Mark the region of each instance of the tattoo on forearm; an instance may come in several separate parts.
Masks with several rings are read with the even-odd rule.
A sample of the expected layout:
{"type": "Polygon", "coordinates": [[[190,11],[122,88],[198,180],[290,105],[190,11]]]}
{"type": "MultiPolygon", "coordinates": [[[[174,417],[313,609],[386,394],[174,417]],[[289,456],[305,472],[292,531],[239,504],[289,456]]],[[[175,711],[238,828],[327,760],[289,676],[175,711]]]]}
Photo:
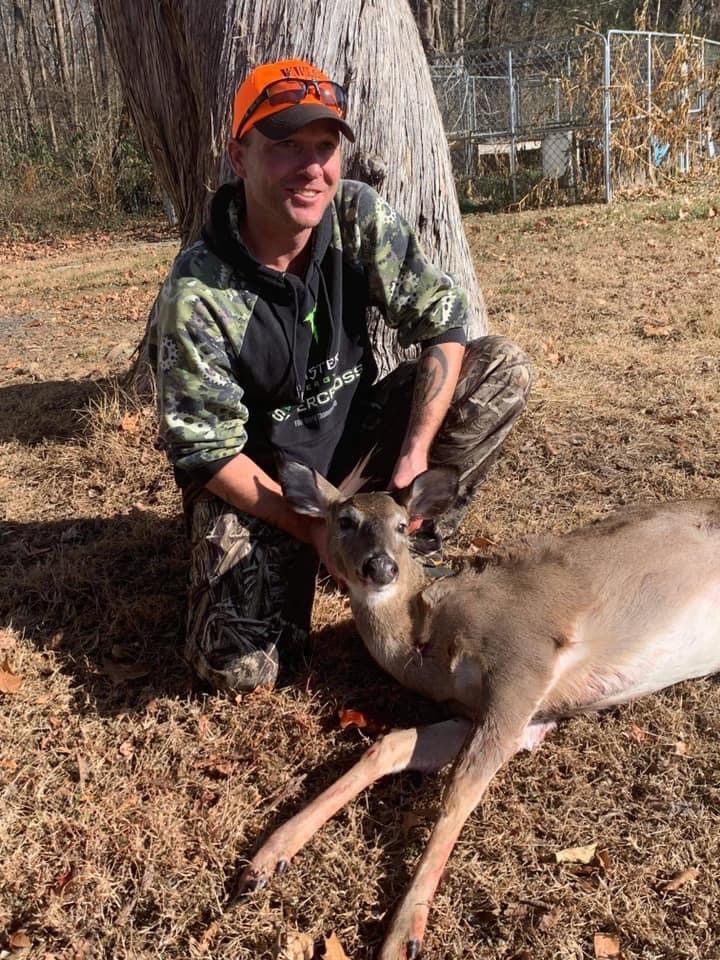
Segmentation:
{"type": "Polygon", "coordinates": [[[448,363],[443,351],[437,347],[430,347],[423,355],[419,363],[416,379],[411,418],[411,426],[415,425],[422,417],[423,408],[433,401],[440,393],[448,378],[448,363]]]}

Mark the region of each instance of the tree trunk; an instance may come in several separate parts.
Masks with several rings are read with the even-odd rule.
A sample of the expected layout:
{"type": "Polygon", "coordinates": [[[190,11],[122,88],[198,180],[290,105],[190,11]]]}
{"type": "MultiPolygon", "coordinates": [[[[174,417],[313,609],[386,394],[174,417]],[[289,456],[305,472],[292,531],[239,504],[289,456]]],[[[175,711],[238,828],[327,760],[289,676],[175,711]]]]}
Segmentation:
{"type": "Polygon", "coordinates": [[[78,129],[78,76],[77,47],[72,16],[71,12],[65,0],[63,0],[62,7],[64,14],[64,20],[67,24],[67,28],[70,39],[69,46],[68,44],[70,54],[69,61],[71,83],[70,92],[72,99],[72,112],[74,127],[78,129]]]}
{"type": "Polygon", "coordinates": [[[429,55],[437,51],[437,40],[435,34],[435,22],[436,18],[435,13],[438,0],[418,0],[417,23],[423,48],[429,55]]]}
{"type": "Polygon", "coordinates": [[[65,33],[61,0],[52,0],[52,7],[53,19],[57,49],[58,64],[61,82],[65,94],[69,97],[71,89],[71,80],[67,54],[65,33]]]}
{"type": "Polygon", "coordinates": [[[26,114],[30,131],[34,135],[38,130],[36,102],[30,76],[27,35],[26,34],[26,23],[27,3],[22,4],[17,0],[13,3],[14,23],[14,37],[16,65],[22,91],[26,114]]]}
{"type": "MultiPolygon", "coordinates": [[[[236,84],[256,63],[296,55],[311,60],[348,87],[350,104],[349,121],[357,134],[357,143],[346,151],[346,175],[371,182],[417,229],[426,249],[435,261],[457,277],[468,292],[472,308],[471,337],[486,332],[486,313],[463,228],[453,179],[449,151],[417,28],[406,0],[332,0],[322,4],[283,0],[233,0],[207,5],[201,0],[172,3],[167,0],[97,0],[137,127],[178,214],[183,246],[197,237],[205,216],[209,192],[230,176],[225,147],[229,131],[230,105],[236,84]]],[[[373,334],[381,370],[395,365],[400,354],[393,334],[379,324],[373,334]]]]}
{"type": "Polygon", "coordinates": [[[79,15],[83,54],[85,61],[85,65],[90,82],[90,87],[92,99],[92,109],[94,120],[94,126],[97,126],[98,119],[100,116],[100,107],[94,59],[91,53],[88,32],[88,25],[82,14],[82,10],[80,10],[79,15]]]}
{"type": "Polygon", "coordinates": [[[31,8],[31,22],[33,38],[42,82],[43,100],[44,100],[47,120],[47,124],[50,134],[52,149],[57,155],[58,149],[58,142],[53,108],[50,96],[48,80],[43,49],[40,41],[36,19],[34,13],[31,8]]]}

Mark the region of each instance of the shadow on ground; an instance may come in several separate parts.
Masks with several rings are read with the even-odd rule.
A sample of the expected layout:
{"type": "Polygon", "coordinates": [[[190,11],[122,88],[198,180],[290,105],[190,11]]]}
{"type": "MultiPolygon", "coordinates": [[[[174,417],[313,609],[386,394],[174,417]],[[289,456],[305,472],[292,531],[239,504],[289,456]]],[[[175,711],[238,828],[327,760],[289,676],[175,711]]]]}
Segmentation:
{"type": "Polygon", "coordinates": [[[158,694],[179,693],[190,686],[190,677],[178,650],[184,615],[186,546],[181,517],[171,521],[137,509],[121,516],[44,522],[0,524],[0,622],[24,633],[38,648],[55,650],[65,671],[72,673],[83,693],[78,702],[92,701],[98,712],[114,712],[143,704],[158,694]]]}
{"type": "Polygon", "coordinates": [[[63,380],[5,385],[0,386],[0,443],[14,440],[31,446],[46,440],[72,440],[83,436],[87,427],[87,409],[90,402],[111,391],[117,380],[101,379],[63,380]]]}

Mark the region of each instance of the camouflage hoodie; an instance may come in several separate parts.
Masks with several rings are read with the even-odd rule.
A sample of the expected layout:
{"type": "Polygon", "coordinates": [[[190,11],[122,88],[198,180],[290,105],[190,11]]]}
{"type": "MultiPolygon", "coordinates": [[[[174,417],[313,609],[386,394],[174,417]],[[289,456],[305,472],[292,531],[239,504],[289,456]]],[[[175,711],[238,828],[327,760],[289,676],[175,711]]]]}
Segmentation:
{"type": "Polygon", "coordinates": [[[333,479],[333,460],[340,438],[364,412],[368,389],[377,375],[367,335],[366,308],[378,306],[388,324],[397,329],[401,346],[465,340],[467,300],[451,278],[429,262],[409,226],[376,192],[362,182],[342,181],[334,200],[313,235],[310,263],[304,278],[266,268],[251,256],[240,238],[239,224],[244,202],[241,185],[225,184],[215,195],[203,238],[178,255],[156,301],[150,335],[150,351],[157,373],[160,436],[182,487],[200,489],[222,465],[242,451],[274,476],[274,451],[281,451],[312,466],[333,479]]]}

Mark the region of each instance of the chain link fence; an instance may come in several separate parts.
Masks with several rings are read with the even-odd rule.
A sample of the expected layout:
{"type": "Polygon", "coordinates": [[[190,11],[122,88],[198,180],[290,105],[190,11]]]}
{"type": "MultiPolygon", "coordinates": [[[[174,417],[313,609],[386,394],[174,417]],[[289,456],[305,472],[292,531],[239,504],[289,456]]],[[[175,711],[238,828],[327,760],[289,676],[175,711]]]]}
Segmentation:
{"type": "Polygon", "coordinates": [[[720,44],[685,35],[611,31],[606,36],[594,33],[543,43],[533,42],[433,59],[431,72],[448,139],[461,198],[479,208],[612,199],[614,189],[633,186],[663,174],[686,173],[714,160],[720,84],[720,44]]]}

